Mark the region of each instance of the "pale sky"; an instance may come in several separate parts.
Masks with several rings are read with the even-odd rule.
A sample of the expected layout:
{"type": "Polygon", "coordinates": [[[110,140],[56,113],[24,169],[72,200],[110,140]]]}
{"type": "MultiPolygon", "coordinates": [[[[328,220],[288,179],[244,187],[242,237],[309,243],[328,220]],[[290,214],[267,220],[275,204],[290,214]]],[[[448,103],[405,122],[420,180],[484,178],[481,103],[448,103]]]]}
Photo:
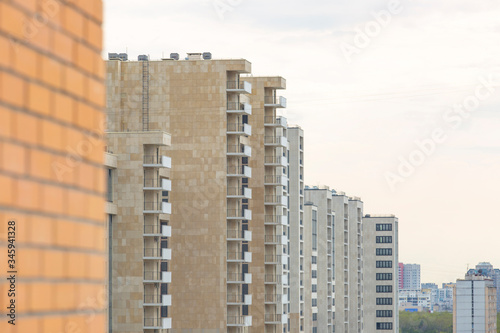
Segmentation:
{"type": "Polygon", "coordinates": [[[399,217],[399,256],[401,262],[421,264],[423,282],[443,283],[462,278],[468,265],[472,267],[481,261],[488,261],[500,269],[500,218],[496,213],[500,200],[500,2],[493,0],[377,0],[363,1],[341,0],[287,1],[265,0],[105,0],[105,52],[129,52],[129,59],[137,59],[137,54],[149,54],[153,61],[176,51],[183,58],[187,52],[211,52],[215,59],[244,58],[252,62],[252,75],[279,75],[287,78],[287,89],[282,93],[288,100],[288,107],[283,113],[291,124],[299,124],[305,131],[305,182],[310,185],[325,185],[363,199],[365,214],[392,213],[399,217]]]}

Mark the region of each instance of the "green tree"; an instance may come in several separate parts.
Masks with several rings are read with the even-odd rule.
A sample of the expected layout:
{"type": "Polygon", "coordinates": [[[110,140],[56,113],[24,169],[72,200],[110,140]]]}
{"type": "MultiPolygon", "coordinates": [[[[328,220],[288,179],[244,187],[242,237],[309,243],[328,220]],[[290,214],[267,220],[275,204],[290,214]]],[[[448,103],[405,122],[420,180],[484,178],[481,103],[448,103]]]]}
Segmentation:
{"type": "Polygon", "coordinates": [[[400,333],[453,333],[453,317],[452,313],[442,312],[431,313],[425,312],[400,312],[400,316],[399,320],[400,324],[400,333]]]}

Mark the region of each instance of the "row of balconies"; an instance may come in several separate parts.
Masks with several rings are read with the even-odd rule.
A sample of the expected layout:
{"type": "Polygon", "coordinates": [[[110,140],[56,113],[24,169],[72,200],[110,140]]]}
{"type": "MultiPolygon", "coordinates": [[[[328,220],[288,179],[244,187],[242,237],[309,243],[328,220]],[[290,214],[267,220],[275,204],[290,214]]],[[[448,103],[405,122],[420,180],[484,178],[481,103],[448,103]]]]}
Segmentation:
{"type": "Polygon", "coordinates": [[[265,294],[264,297],[265,304],[288,303],[288,301],[287,294],[265,294]]]}
{"type": "Polygon", "coordinates": [[[288,163],[286,157],[280,156],[265,156],[264,158],[264,162],[265,166],[279,166],[286,167],[288,163]]]}
{"type": "Polygon", "coordinates": [[[282,284],[287,285],[288,283],[288,275],[274,274],[265,274],[264,279],[265,284],[277,284],[281,285],[282,284]]]}
{"type": "Polygon", "coordinates": [[[230,241],[251,241],[252,239],[252,232],[248,230],[232,230],[228,229],[227,232],[227,240],[230,241]]]}
{"type": "Polygon", "coordinates": [[[151,306],[155,307],[162,306],[171,306],[171,295],[150,294],[145,293],[144,296],[143,301],[143,306],[151,306]]]}
{"type": "Polygon", "coordinates": [[[242,177],[251,178],[252,174],[252,170],[250,167],[246,166],[228,166],[227,169],[227,177],[242,177]]]}
{"type": "Polygon", "coordinates": [[[171,249],[167,248],[152,247],[150,248],[146,247],[144,248],[143,259],[146,260],[171,260],[171,249]]]}
{"type": "Polygon", "coordinates": [[[264,145],[267,146],[276,146],[281,147],[288,148],[288,141],[286,137],[284,136],[265,136],[264,139],[264,145]]]}
{"type": "Polygon", "coordinates": [[[227,294],[227,304],[230,305],[251,305],[252,303],[252,295],[232,294],[227,294]]]}
{"type": "Polygon", "coordinates": [[[273,195],[265,195],[264,198],[264,204],[267,205],[274,205],[287,206],[288,202],[288,198],[287,196],[273,195]]]}
{"type": "Polygon", "coordinates": [[[232,262],[251,263],[252,261],[252,253],[250,252],[243,252],[239,251],[241,252],[227,252],[227,262],[232,262]]]}
{"type": "Polygon", "coordinates": [[[264,185],[284,186],[287,186],[288,180],[288,179],[286,176],[282,175],[265,175],[264,178],[264,185]]]}
{"type": "Polygon", "coordinates": [[[251,157],[251,147],[247,145],[241,144],[237,145],[227,145],[227,155],[230,156],[249,157],[251,157]]]}
{"type": "Polygon", "coordinates": [[[283,324],[287,323],[288,316],[287,315],[277,314],[265,314],[265,324],[283,324]]]}
{"type": "Polygon", "coordinates": [[[252,218],[252,211],[248,209],[227,209],[227,219],[238,220],[251,220],[252,218]]]}
{"type": "Polygon", "coordinates": [[[265,264],[282,265],[280,264],[286,265],[288,262],[288,256],[286,255],[265,255],[265,264]]]}
{"type": "Polygon", "coordinates": [[[166,237],[171,237],[171,226],[165,225],[161,226],[157,224],[147,224],[145,225],[144,226],[144,236],[166,237]]]}
{"type": "Polygon", "coordinates": [[[154,318],[144,318],[144,329],[158,330],[161,329],[168,329],[172,328],[172,319],[170,318],[161,318],[158,317],[154,318]]]}
{"type": "Polygon", "coordinates": [[[227,198],[246,199],[251,199],[252,197],[252,191],[250,188],[234,187],[228,187],[227,190],[227,198]]]}
{"type": "Polygon", "coordinates": [[[265,235],[264,237],[264,241],[266,245],[286,245],[288,241],[288,240],[287,236],[283,235],[265,235]]]}
{"type": "Polygon", "coordinates": [[[171,168],[171,158],[166,156],[158,155],[144,155],[143,166],[144,167],[166,168],[171,168]]]}
{"type": "Polygon", "coordinates": [[[251,134],[251,125],[247,124],[237,123],[228,123],[227,126],[227,134],[234,135],[241,135],[250,136],[251,134]]]}
{"type": "Polygon", "coordinates": [[[265,215],[264,218],[264,224],[267,225],[287,225],[288,223],[288,217],[285,215],[265,215]]]}
{"type": "Polygon", "coordinates": [[[284,117],[280,116],[276,117],[272,116],[265,116],[264,119],[264,125],[267,126],[273,126],[286,128],[287,126],[287,119],[284,117]]]}
{"type": "Polygon", "coordinates": [[[228,273],[227,276],[227,283],[232,284],[251,284],[252,282],[252,274],[250,273],[228,273]]]}
{"type": "Polygon", "coordinates": [[[252,316],[227,316],[227,326],[233,327],[236,326],[244,326],[249,327],[247,326],[252,326],[252,316]]]}
{"type": "Polygon", "coordinates": [[[146,214],[171,214],[171,204],[167,202],[157,201],[145,201],[144,204],[144,208],[143,213],[146,214]]]}

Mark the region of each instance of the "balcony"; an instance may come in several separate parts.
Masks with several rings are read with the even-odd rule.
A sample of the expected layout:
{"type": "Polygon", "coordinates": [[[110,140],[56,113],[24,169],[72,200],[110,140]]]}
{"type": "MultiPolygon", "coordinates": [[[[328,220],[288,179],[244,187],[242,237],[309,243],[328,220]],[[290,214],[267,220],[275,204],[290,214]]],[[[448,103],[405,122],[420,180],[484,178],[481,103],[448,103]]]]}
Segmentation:
{"type": "Polygon", "coordinates": [[[227,134],[230,135],[238,135],[251,136],[252,131],[251,130],[251,125],[247,124],[232,123],[228,123],[227,126],[227,134]]]}
{"type": "Polygon", "coordinates": [[[172,322],[171,318],[144,318],[144,329],[150,329],[155,330],[164,329],[168,329],[172,328],[172,322]]]}
{"type": "Polygon", "coordinates": [[[251,178],[252,174],[252,170],[250,167],[246,166],[228,166],[227,169],[227,177],[242,177],[251,178]]]}
{"type": "Polygon", "coordinates": [[[227,276],[227,283],[230,284],[251,284],[252,282],[252,274],[248,273],[228,273],[227,276]]]}
{"type": "Polygon", "coordinates": [[[241,144],[239,145],[227,145],[227,155],[230,156],[247,157],[251,157],[251,147],[247,145],[241,144]]]}
{"type": "Polygon", "coordinates": [[[251,241],[252,239],[252,232],[248,230],[227,230],[227,241],[251,241]]]}
{"type": "Polygon", "coordinates": [[[251,115],[252,113],[252,106],[248,103],[232,102],[228,102],[227,105],[227,113],[238,114],[247,115],[251,115]]]}
{"type": "Polygon", "coordinates": [[[287,264],[288,260],[288,257],[285,255],[265,255],[265,264],[272,264],[276,265],[281,264],[287,264]]]}
{"type": "Polygon", "coordinates": [[[144,155],[143,166],[143,167],[164,168],[171,168],[171,158],[166,156],[156,155],[144,155]]]}
{"type": "Polygon", "coordinates": [[[282,301],[282,296],[284,295],[278,294],[265,294],[264,296],[265,304],[274,304],[281,303],[282,301]]]}
{"type": "Polygon", "coordinates": [[[236,326],[252,326],[252,316],[227,316],[227,326],[233,327],[236,326]]]}
{"type": "Polygon", "coordinates": [[[287,216],[285,215],[265,215],[264,224],[267,225],[287,225],[288,223],[287,216]]]}
{"type": "Polygon", "coordinates": [[[269,274],[265,274],[264,276],[264,280],[265,284],[281,284],[283,283],[282,280],[283,275],[269,274]]]}
{"type": "Polygon", "coordinates": [[[286,98],[281,96],[265,96],[264,99],[264,106],[266,107],[285,108],[286,108],[287,102],[286,98]]]}
{"type": "Polygon", "coordinates": [[[276,117],[272,116],[265,116],[264,119],[264,124],[265,126],[280,127],[286,128],[287,126],[287,119],[284,117],[280,116],[276,117]]]}
{"type": "Polygon", "coordinates": [[[228,187],[227,190],[227,198],[247,199],[251,199],[252,197],[252,191],[250,188],[234,187],[228,187]]]}
{"type": "Polygon", "coordinates": [[[227,219],[232,220],[251,220],[252,218],[252,211],[247,209],[228,209],[227,212],[227,219]]]}
{"type": "Polygon", "coordinates": [[[145,178],[144,181],[143,188],[144,190],[165,191],[171,191],[171,180],[169,179],[157,177],[158,178],[148,178],[150,179],[145,178]]]}
{"type": "Polygon", "coordinates": [[[251,305],[252,303],[252,295],[232,294],[227,294],[227,305],[251,305]]]}
{"type": "Polygon", "coordinates": [[[171,281],[171,272],[159,271],[149,271],[145,270],[144,273],[143,278],[143,282],[146,283],[170,283],[171,281]]]}
{"type": "Polygon", "coordinates": [[[143,306],[171,306],[171,295],[150,294],[144,294],[144,301],[143,306]]]}
{"type": "Polygon", "coordinates": [[[265,156],[264,161],[265,166],[281,166],[286,167],[288,164],[288,162],[286,158],[282,156],[265,156]]]}
{"type": "Polygon", "coordinates": [[[287,206],[288,202],[288,198],[286,196],[266,195],[265,196],[264,204],[267,205],[276,205],[287,206]]]}
{"type": "Polygon", "coordinates": [[[264,178],[264,185],[275,186],[287,186],[288,184],[288,180],[286,176],[280,175],[265,175],[264,178]]]}
{"type": "Polygon", "coordinates": [[[171,204],[167,202],[146,202],[148,201],[144,202],[144,209],[143,213],[146,214],[171,214],[171,204]]]}
{"type": "Polygon", "coordinates": [[[244,81],[227,81],[226,91],[229,92],[233,92],[245,94],[251,94],[252,86],[250,82],[244,81]]]}
{"type": "Polygon", "coordinates": [[[286,245],[288,240],[286,235],[266,235],[264,236],[265,244],[268,245],[286,245]]]}
{"type": "Polygon", "coordinates": [[[282,322],[282,317],[285,317],[286,320],[286,316],[282,316],[281,314],[265,314],[265,324],[281,324],[282,322]]]}
{"type": "Polygon", "coordinates": [[[227,255],[227,262],[232,262],[251,263],[252,261],[252,253],[250,252],[228,252],[227,255]]]}
{"type": "Polygon", "coordinates": [[[148,248],[147,248],[148,247],[144,248],[144,254],[143,259],[152,260],[171,260],[171,249],[154,247],[148,248]]]}
{"type": "Polygon", "coordinates": [[[157,224],[152,224],[150,225],[144,225],[144,236],[166,237],[171,237],[171,226],[165,225],[161,226],[157,224]]]}
{"type": "Polygon", "coordinates": [[[282,136],[265,136],[264,139],[264,145],[267,146],[277,146],[287,148],[288,146],[288,141],[286,137],[282,136]]]}

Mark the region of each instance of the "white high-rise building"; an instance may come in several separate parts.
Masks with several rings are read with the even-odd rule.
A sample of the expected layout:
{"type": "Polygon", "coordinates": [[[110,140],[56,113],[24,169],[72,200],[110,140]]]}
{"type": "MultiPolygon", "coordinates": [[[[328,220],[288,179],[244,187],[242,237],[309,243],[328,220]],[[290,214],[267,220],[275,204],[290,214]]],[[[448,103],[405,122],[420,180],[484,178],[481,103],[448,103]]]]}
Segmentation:
{"type": "Polygon", "coordinates": [[[403,272],[402,277],[403,275],[403,287],[402,289],[406,290],[410,290],[419,291],[421,290],[420,273],[421,275],[420,265],[418,264],[404,264],[403,272]]]}

